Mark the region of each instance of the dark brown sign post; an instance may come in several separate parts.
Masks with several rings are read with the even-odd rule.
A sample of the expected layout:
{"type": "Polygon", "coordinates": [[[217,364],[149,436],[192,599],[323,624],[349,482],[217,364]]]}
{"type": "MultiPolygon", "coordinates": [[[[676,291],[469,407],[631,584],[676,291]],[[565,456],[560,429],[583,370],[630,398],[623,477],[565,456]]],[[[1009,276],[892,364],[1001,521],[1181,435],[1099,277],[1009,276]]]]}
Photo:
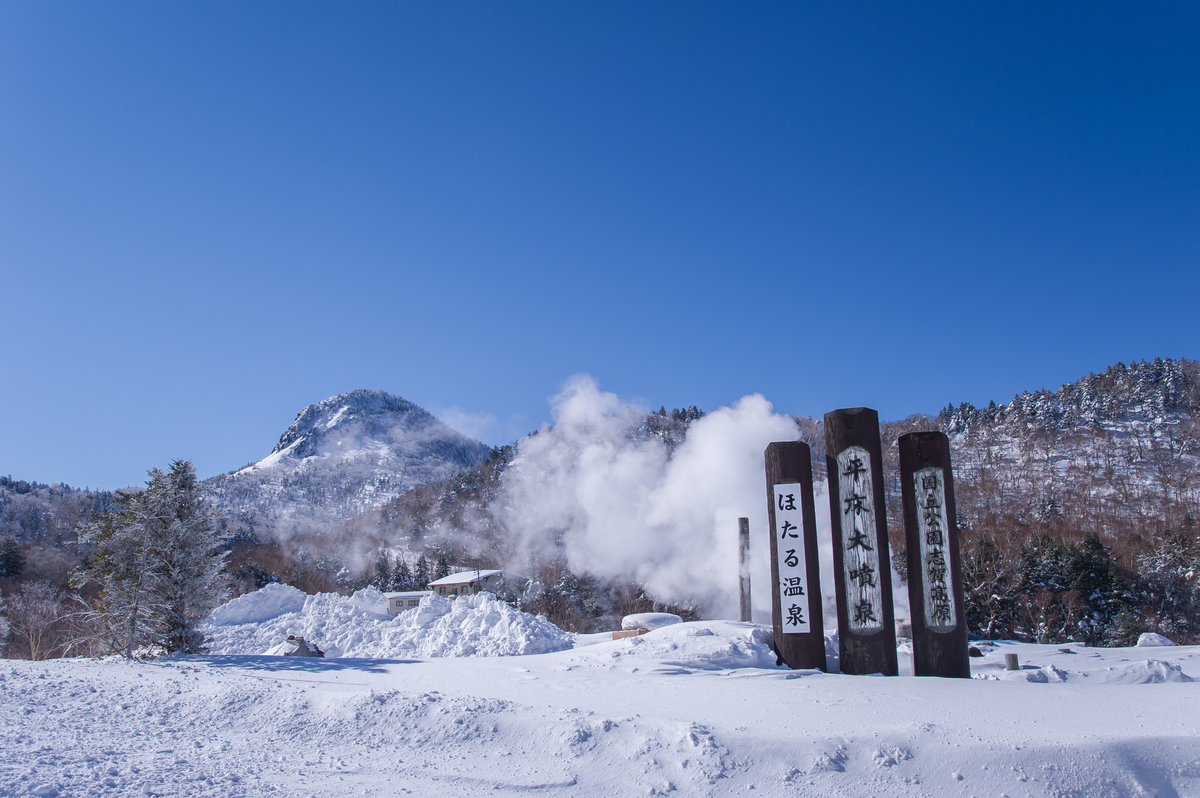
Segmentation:
{"type": "Polygon", "coordinates": [[[898,441],[908,566],[908,584],[912,621],[914,675],[970,678],[969,656],[949,443],[948,438],[941,431],[911,433],[901,436],[898,441]]]}
{"type": "Polygon", "coordinates": [[[784,663],[793,669],[816,668],[827,671],[824,636],[810,448],[804,442],[773,442],[766,447],[765,455],[772,582],[772,615],[775,650],[784,663]]]}
{"type": "Polygon", "coordinates": [[[877,412],[868,408],[839,409],[825,415],[824,422],[840,649],[840,666],[843,673],[898,675],[889,550],[887,533],[881,445],[877,412]]]}

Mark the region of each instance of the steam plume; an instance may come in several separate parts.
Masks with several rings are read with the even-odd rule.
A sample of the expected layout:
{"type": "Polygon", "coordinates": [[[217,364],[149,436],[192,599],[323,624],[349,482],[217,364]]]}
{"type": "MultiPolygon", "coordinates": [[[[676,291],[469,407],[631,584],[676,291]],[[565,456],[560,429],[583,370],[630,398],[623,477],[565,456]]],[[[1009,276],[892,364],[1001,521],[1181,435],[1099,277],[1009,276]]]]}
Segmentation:
{"type": "Polygon", "coordinates": [[[664,441],[639,429],[646,414],[599,388],[593,378],[584,375],[573,377],[551,402],[555,422],[521,444],[519,455],[505,475],[503,507],[508,528],[522,538],[523,550],[564,553],[571,571],[640,582],[659,598],[699,603],[710,617],[737,617],[737,517],[751,518],[755,607],[769,607],[769,569],[763,452],[768,442],[796,440],[799,432],[792,418],[774,413],[771,405],[762,395],[751,395],[691,423],[686,440],[672,452],[664,441]]]}

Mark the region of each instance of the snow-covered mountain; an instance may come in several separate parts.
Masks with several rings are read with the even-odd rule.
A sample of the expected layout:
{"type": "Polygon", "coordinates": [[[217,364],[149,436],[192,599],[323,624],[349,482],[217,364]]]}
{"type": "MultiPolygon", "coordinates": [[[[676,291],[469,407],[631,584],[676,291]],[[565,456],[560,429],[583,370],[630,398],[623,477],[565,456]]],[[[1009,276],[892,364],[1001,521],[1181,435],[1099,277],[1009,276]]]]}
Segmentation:
{"type": "Polygon", "coordinates": [[[272,527],[283,533],[293,530],[320,532],[322,527],[373,511],[412,488],[445,479],[458,470],[484,460],[491,448],[452,429],[417,404],[379,390],[354,390],[304,407],[268,456],[238,470],[206,481],[215,505],[259,527],[272,527]]]}

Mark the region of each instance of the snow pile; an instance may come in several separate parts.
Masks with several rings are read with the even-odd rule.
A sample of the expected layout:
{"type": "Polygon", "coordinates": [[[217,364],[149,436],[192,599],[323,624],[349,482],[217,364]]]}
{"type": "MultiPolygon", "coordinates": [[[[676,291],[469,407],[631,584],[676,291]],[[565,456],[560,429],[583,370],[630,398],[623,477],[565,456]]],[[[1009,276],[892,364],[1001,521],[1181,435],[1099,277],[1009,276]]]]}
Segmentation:
{"type": "Polygon", "coordinates": [[[1137,647],[1151,647],[1172,646],[1175,644],[1170,639],[1162,635],[1155,633],[1147,632],[1140,635],[1136,644],[1137,647]]]}
{"type": "Polygon", "coordinates": [[[771,647],[772,629],[752,624],[715,620],[673,624],[642,635],[576,649],[571,658],[578,664],[611,667],[652,668],[656,666],[668,666],[673,672],[743,668],[776,668],[777,658],[771,647]]]}
{"type": "Polygon", "coordinates": [[[572,648],[573,636],[545,620],[517,610],[488,593],[484,592],[451,600],[433,595],[424,598],[419,606],[398,616],[385,640],[389,656],[425,657],[508,656],[546,653],[572,648]]]}
{"type": "Polygon", "coordinates": [[[393,618],[386,612],[387,600],[380,591],[369,587],[347,598],[334,593],[307,596],[294,588],[273,584],[216,609],[204,627],[210,653],[224,655],[259,655],[273,652],[288,635],[296,635],[320,647],[328,657],[394,658],[477,656],[507,656],[543,653],[571,648],[572,636],[546,621],[519,611],[486,592],[453,600],[428,595],[419,606],[393,618]]]}
{"type": "Polygon", "coordinates": [[[665,626],[682,623],[681,616],[670,613],[649,612],[627,615],[622,619],[622,630],[632,630],[639,629],[654,630],[665,626]]]}
{"type": "Polygon", "coordinates": [[[308,594],[292,586],[277,583],[268,585],[253,593],[237,597],[213,611],[209,618],[209,623],[215,626],[226,626],[259,623],[290,613],[301,612],[308,594]]]}

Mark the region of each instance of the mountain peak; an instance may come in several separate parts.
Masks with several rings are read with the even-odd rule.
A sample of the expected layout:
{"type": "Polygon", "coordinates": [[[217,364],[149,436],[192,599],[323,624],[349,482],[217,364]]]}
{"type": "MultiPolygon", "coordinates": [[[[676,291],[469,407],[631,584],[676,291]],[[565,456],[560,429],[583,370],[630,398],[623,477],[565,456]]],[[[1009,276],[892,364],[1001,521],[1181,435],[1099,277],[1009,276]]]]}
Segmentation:
{"type": "MultiPolygon", "coordinates": [[[[454,472],[484,460],[490,452],[490,447],[447,426],[425,409],[405,399],[380,390],[352,390],[315,403],[301,410],[267,457],[244,468],[209,481],[217,505],[263,520],[274,518],[303,519],[311,526],[327,526],[329,521],[371,512],[405,491],[450,477],[454,472]]],[[[300,520],[287,521],[295,527],[300,520]]]]}
{"type": "Polygon", "coordinates": [[[320,444],[332,435],[340,440],[348,436],[384,439],[393,437],[397,426],[406,431],[422,428],[442,427],[448,433],[459,435],[466,440],[471,440],[446,426],[425,409],[401,397],[392,395],[382,390],[358,389],[339,394],[308,406],[301,410],[292,424],[283,434],[272,451],[273,455],[291,449],[289,455],[299,458],[319,454],[320,444]]]}

